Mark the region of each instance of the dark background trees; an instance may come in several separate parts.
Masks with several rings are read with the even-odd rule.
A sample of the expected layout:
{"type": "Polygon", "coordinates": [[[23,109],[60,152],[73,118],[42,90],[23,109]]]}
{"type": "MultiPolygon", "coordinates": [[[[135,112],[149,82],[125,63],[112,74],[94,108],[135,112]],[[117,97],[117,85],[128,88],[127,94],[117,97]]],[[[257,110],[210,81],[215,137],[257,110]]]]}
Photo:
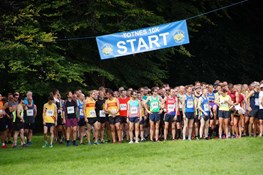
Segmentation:
{"type": "Polygon", "coordinates": [[[230,0],[217,0],[213,1],[205,0],[190,0],[186,1],[172,0],[164,0],[160,1],[154,0],[143,1],[125,0],[92,0],[88,1],[80,0],[68,0],[64,1],[56,0],[51,1],[45,0],[38,1],[28,0],[19,2],[5,0],[0,2],[0,88],[3,93],[16,90],[22,92],[30,90],[39,95],[45,95],[55,87],[63,91],[80,88],[86,90],[98,87],[102,85],[114,88],[119,86],[134,87],[159,85],[167,81],[170,85],[188,84],[198,80],[211,83],[217,79],[229,81],[235,83],[248,83],[254,80],[261,80],[263,71],[262,29],[262,13],[258,1],[252,0],[233,7],[193,19],[187,20],[190,38],[190,44],[178,47],[133,55],[120,58],[101,61],[97,49],[95,38],[84,38],[88,36],[95,36],[146,27],[188,18],[235,2],[230,0]],[[78,40],[69,40],[77,37],[85,37],[78,40]]]}

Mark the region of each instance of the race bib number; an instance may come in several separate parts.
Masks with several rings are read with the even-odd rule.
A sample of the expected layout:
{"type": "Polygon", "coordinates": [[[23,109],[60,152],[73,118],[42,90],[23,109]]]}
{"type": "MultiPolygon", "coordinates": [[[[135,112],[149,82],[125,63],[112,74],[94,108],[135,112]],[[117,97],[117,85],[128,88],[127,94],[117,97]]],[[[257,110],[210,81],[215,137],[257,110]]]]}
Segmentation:
{"type": "Polygon", "coordinates": [[[204,111],[209,111],[209,105],[208,104],[204,104],[204,111]]]}
{"type": "Polygon", "coordinates": [[[258,106],[259,106],[259,99],[257,98],[255,98],[255,105],[258,106]]]}
{"type": "Polygon", "coordinates": [[[126,110],[127,110],[127,104],[120,104],[120,110],[123,110],[121,111],[126,110]]]}
{"type": "Polygon", "coordinates": [[[131,114],[134,114],[132,115],[138,114],[138,108],[136,107],[131,107],[130,110],[131,114]]]}
{"type": "Polygon", "coordinates": [[[83,109],[78,110],[80,111],[80,116],[83,116],[84,114],[83,109]]]}
{"type": "Polygon", "coordinates": [[[91,110],[90,113],[89,111],[90,117],[96,117],[96,115],[95,110],[91,110]]]}
{"type": "Polygon", "coordinates": [[[75,110],[74,112],[74,106],[69,106],[71,107],[67,107],[67,114],[74,114],[75,110]]]}
{"type": "Polygon", "coordinates": [[[158,102],[152,102],[151,105],[153,109],[159,108],[158,107],[158,102]]]}
{"type": "Polygon", "coordinates": [[[194,107],[194,103],[193,100],[188,100],[187,103],[187,108],[193,108],[194,107]]]}
{"type": "Polygon", "coordinates": [[[27,116],[33,116],[34,114],[33,109],[28,109],[27,112],[27,116]]]}
{"type": "Polygon", "coordinates": [[[174,111],[175,105],[169,104],[168,105],[168,112],[173,112],[174,111]]]}
{"type": "Polygon", "coordinates": [[[47,110],[46,112],[46,116],[50,116],[48,117],[54,116],[54,111],[52,110],[47,110]]]}
{"type": "Polygon", "coordinates": [[[105,112],[104,110],[100,110],[99,113],[100,117],[106,117],[105,112]]]}

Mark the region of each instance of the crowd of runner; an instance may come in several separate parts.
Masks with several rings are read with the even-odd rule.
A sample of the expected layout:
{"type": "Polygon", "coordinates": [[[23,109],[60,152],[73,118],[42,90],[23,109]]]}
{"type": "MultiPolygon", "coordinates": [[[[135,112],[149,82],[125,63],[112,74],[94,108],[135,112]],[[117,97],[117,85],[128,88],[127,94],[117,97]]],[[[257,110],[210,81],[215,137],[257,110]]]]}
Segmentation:
{"type": "Polygon", "coordinates": [[[20,145],[24,147],[32,145],[32,140],[33,132],[36,128],[35,121],[38,113],[42,113],[43,121],[44,143],[43,148],[48,147],[52,148],[54,144],[54,140],[59,144],[73,145],[76,146],[86,144],[99,144],[107,142],[118,143],[124,143],[126,140],[129,144],[147,141],[174,140],[210,139],[215,138],[221,139],[226,138],[240,138],[246,136],[256,136],[261,137],[263,133],[263,80],[260,82],[253,82],[249,85],[245,84],[238,84],[234,85],[230,83],[217,81],[213,84],[209,84],[197,82],[193,85],[181,86],[172,88],[167,83],[161,87],[154,87],[150,89],[146,86],[135,90],[131,88],[125,90],[122,86],[116,91],[107,88],[101,87],[97,90],[92,90],[85,96],[81,90],[72,91],[67,92],[65,99],[62,99],[59,90],[55,90],[51,93],[43,107],[43,111],[39,111],[34,101],[32,92],[28,90],[26,97],[22,97],[18,92],[10,93],[4,98],[0,93],[0,129],[2,148],[7,148],[7,144],[12,144],[13,149],[18,146],[18,141],[20,141],[20,145]],[[48,133],[50,137],[48,140],[48,133]]]}

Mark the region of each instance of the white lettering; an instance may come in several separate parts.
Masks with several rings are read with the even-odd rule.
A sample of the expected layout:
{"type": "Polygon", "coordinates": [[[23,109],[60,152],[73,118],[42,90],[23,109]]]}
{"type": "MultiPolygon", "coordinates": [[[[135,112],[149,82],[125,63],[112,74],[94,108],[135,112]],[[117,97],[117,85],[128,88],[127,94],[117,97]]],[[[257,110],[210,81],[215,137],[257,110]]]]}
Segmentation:
{"type": "Polygon", "coordinates": [[[117,44],[117,47],[120,48],[116,51],[120,54],[125,54],[127,51],[127,47],[125,45],[127,44],[123,41],[119,41],[117,44]],[[121,49],[123,50],[120,50],[121,49]]]}
{"type": "Polygon", "coordinates": [[[157,35],[150,35],[152,36],[148,36],[149,44],[150,48],[153,48],[153,44],[155,44],[156,47],[160,47],[159,43],[158,42],[159,39],[157,35]]]}
{"type": "Polygon", "coordinates": [[[135,50],[134,45],[134,41],[135,43],[136,39],[131,39],[126,41],[126,42],[130,43],[132,51],[133,53],[135,50]]]}
{"type": "Polygon", "coordinates": [[[148,45],[146,43],[143,38],[139,38],[138,46],[137,51],[140,51],[142,49],[140,48],[145,48],[147,51],[149,49],[148,45]]]}
{"type": "Polygon", "coordinates": [[[163,37],[163,45],[166,46],[167,44],[167,35],[169,35],[169,32],[165,32],[167,33],[162,33],[158,35],[162,37],[163,37]]]}

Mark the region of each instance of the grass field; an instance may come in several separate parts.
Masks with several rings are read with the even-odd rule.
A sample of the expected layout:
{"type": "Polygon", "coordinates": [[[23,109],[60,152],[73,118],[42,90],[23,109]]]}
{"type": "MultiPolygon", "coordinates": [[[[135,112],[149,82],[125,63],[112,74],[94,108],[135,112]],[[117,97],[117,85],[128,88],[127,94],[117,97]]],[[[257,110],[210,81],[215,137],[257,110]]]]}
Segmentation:
{"type": "Polygon", "coordinates": [[[34,136],[32,147],[14,149],[10,148],[3,150],[0,149],[0,170],[1,174],[9,175],[13,175],[17,174],[21,175],[28,174],[46,175],[53,174],[78,174],[105,174],[109,175],[134,174],[138,175],[145,174],[160,174],[164,175],[171,174],[247,174],[263,174],[263,170],[262,166],[263,160],[263,138],[249,138],[222,140],[198,141],[185,141],[149,142],[134,144],[122,143],[124,144],[105,144],[88,146],[82,145],[77,147],[61,145],[54,144],[54,148],[41,148],[42,142],[42,136],[34,136]]]}

